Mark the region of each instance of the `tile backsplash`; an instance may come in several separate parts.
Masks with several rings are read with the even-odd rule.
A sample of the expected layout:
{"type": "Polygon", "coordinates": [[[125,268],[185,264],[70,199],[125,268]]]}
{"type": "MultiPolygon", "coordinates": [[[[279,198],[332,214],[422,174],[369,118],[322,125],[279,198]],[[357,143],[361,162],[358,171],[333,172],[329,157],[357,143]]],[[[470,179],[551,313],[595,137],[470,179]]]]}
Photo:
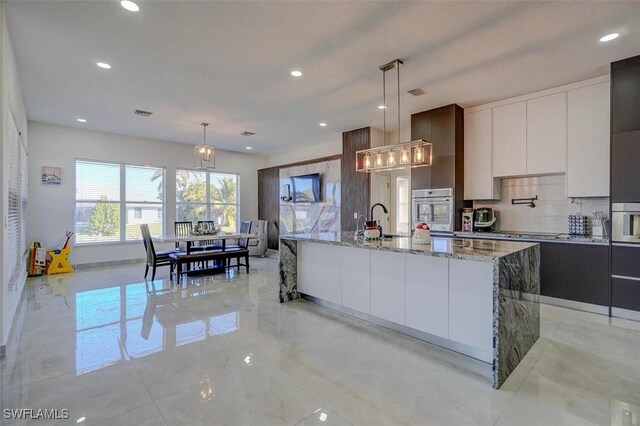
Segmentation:
{"type": "Polygon", "coordinates": [[[566,197],[566,189],[565,174],[548,176],[502,179],[502,199],[498,201],[474,201],[474,208],[483,207],[491,207],[495,209],[497,218],[496,230],[507,231],[568,233],[568,215],[580,213],[592,218],[594,211],[602,211],[607,214],[609,207],[609,197],[579,198],[570,199],[566,197]],[[538,196],[535,209],[524,205],[512,205],[511,200],[515,198],[523,198],[534,197],[538,196]]]}

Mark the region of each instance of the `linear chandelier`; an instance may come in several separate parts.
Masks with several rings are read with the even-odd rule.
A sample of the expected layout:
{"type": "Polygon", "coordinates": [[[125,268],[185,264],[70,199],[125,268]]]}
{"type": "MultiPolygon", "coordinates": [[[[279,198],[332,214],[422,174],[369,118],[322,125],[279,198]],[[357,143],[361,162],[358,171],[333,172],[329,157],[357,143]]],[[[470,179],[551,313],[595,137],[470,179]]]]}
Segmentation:
{"type": "Polygon", "coordinates": [[[422,139],[389,145],[386,144],[387,135],[386,130],[386,72],[395,68],[397,72],[397,140],[400,142],[400,67],[403,63],[401,59],[396,59],[388,63],[380,66],[379,68],[383,73],[383,102],[382,106],[383,114],[383,146],[362,150],[356,152],[356,171],[361,172],[392,170],[430,166],[432,163],[432,143],[422,139]]]}
{"type": "Polygon", "coordinates": [[[215,169],[215,149],[213,146],[207,145],[206,140],[206,129],[209,123],[200,123],[203,127],[203,143],[195,146],[194,149],[194,163],[196,169],[215,169]]]}

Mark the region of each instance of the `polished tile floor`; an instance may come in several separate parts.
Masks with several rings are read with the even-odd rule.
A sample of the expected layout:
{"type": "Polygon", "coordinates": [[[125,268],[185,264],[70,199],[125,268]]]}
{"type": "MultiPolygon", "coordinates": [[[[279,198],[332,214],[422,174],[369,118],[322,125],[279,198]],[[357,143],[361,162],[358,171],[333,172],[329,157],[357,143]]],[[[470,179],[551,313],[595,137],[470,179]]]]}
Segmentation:
{"type": "MultiPolygon", "coordinates": [[[[277,258],[252,259],[252,272],[191,279],[180,287],[171,287],[165,274],[152,283],[142,280],[142,265],[92,269],[69,274],[28,280],[24,301],[1,373],[1,409],[68,409],[70,417],[59,424],[144,425],[396,425],[640,425],[640,324],[549,306],[542,306],[542,336],[500,391],[492,389],[484,364],[359,320],[353,319],[304,301],[277,303],[277,258]]],[[[0,418],[0,424],[29,424],[0,418]]],[[[31,424],[44,425],[49,421],[33,420],[31,424]]]]}

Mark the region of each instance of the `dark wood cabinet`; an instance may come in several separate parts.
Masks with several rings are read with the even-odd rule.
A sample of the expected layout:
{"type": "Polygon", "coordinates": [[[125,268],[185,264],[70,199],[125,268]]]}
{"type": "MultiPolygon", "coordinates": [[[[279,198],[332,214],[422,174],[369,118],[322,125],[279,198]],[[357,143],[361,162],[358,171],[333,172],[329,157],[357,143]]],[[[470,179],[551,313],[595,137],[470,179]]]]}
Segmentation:
{"type": "Polygon", "coordinates": [[[455,104],[453,104],[411,115],[411,140],[423,139],[432,143],[432,165],[427,167],[420,167],[411,169],[411,190],[446,188],[454,188],[455,198],[455,207],[454,229],[459,230],[461,226],[461,216],[462,208],[471,206],[471,202],[464,202],[464,138],[463,109],[455,104]]]}
{"type": "Polygon", "coordinates": [[[604,306],[609,306],[610,293],[609,272],[609,247],[604,245],[596,245],[561,243],[541,243],[541,295],[604,306]]]}
{"type": "Polygon", "coordinates": [[[612,307],[625,309],[629,310],[640,311],[640,281],[620,278],[612,277],[612,307]]]}
{"type": "Polygon", "coordinates": [[[630,58],[615,62],[611,64],[611,107],[612,111],[611,122],[611,132],[614,134],[640,130],[640,114],[637,113],[640,106],[640,56],[630,58]]]}
{"type": "MultiPolygon", "coordinates": [[[[612,135],[611,140],[611,202],[615,203],[624,202],[640,202],[640,131],[634,131],[625,133],[612,135]]],[[[640,99],[635,113],[640,117],[637,111],[640,110],[640,99]]]]}

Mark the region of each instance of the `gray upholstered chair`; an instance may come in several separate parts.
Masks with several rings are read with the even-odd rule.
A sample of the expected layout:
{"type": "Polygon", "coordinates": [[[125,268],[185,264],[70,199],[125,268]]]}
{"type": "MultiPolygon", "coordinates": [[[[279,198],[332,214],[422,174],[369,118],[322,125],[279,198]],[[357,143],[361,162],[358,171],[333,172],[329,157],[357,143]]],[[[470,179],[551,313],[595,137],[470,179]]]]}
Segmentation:
{"type": "Polygon", "coordinates": [[[255,227],[253,231],[256,235],[256,238],[249,239],[248,246],[249,252],[251,256],[265,256],[267,251],[268,236],[267,235],[267,221],[263,220],[258,220],[255,227]]]}

